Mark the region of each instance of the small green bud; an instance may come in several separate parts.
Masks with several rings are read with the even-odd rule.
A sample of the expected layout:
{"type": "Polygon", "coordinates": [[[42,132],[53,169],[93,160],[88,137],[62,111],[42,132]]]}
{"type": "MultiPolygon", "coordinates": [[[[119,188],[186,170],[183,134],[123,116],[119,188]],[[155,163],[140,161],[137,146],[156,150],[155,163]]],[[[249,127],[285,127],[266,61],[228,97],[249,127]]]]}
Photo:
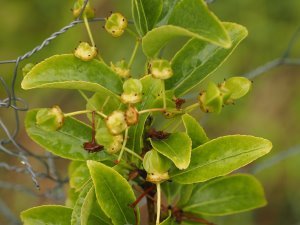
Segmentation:
{"type": "Polygon", "coordinates": [[[64,115],[59,106],[54,106],[51,108],[47,108],[41,109],[37,112],[36,117],[36,124],[43,129],[47,131],[54,131],[62,127],[63,125],[64,119],[64,115]]]}
{"type": "Polygon", "coordinates": [[[122,61],[118,61],[115,65],[111,62],[111,66],[112,70],[118,74],[121,78],[129,78],[130,76],[130,69],[128,68],[128,64],[124,61],[126,60],[120,60],[122,61]]]}
{"type": "Polygon", "coordinates": [[[106,125],[108,129],[111,134],[116,135],[120,134],[127,128],[127,124],[125,119],[125,115],[124,112],[120,111],[114,111],[107,117],[106,121],[106,125]]]}
{"type": "Polygon", "coordinates": [[[96,47],[92,46],[85,42],[81,42],[77,48],[75,49],[74,53],[75,57],[76,57],[84,61],[89,61],[96,57],[98,53],[98,51],[96,47]]]}
{"type": "Polygon", "coordinates": [[[211,82],[208,84],[207,91],[200,93],[198,98],[199,104],[200,102],[200,107],[203,112],[215,112],[219,113],[221,111],[223,102],[222,95],[222,94],[216,84],[212,82],[211,82]]]}
{"type": "MultiPolygon", "coordinates": [[[[73,10],[73,14],[74,18],[78,18],[79,17],[81,12],[84,5],[84,1],[82,0],[78,0],[74,3],[73,10]]],[[[90,3],[88,2],[83,13],[83,15],[84,15],[89,19],[90,19],[94,18],[95,14],[95,10],[91,7],[90,3]]]]}
{"type": "Polygon", "coordinates": [[[23,76],[25,76],[29,71],[30,73],[30,71],[35,65],[33,63],[29,63],[25,65],[22,69],[23,76]]]}
{"type": "Polygon", "coordinates": [[[139,115],[139,113],[135,107],[131,106],[129,106],[127,110],[125,112],[125,119],[128,126],[130,126],[134,125],[138,123],[139,115]]]}
{"type": "Polygon", "coordinates": [[[128,23],[127,20],[122,14],[118,13],[112,13],[106,20],[105,27],[106,31],[112,35],[113,37],[117,37],[121,36],[124,32],[124,31],[127,27],[128,23]]]}
{"type": "Polygon", "coordinates": [[[102,127],[96,130],[96,136],[95,136],[97,143],[98,143],[104,146],[106,152],[110,154],[114,154],[120,151],[122,147],[123,141],[123,135],[112,135],[107,128],[108,127],[102,127]]]}
{"type": "Polygon", "coordinates": [[[155,60],[151,61],[150,66],[151,75],[155,78],[164,80],[167,79],[168,79],[173,76],[173,70],[172,70],[170,62],[166,60],[160,59],[155,60]]]}
{"type": "Polygon", "coordinates": [[[125,104],[134,104],[140,102],[142,99],[142,84],[140,80],[131,78],[124,82],[123,87],[124,92],[123,93],[121,96],[121,101],[125,104]]]}

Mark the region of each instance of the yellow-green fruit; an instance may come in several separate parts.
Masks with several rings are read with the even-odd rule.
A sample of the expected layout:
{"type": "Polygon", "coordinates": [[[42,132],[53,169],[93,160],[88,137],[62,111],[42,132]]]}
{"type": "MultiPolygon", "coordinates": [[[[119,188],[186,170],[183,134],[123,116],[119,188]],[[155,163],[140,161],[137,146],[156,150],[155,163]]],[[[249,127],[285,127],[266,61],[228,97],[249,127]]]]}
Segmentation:
{"type": "Polygon", "coordinates": [[[54,106],[51,108],[47,108],[41,109],[37,112],[36,117],[36,124],[43,129],[47,131],[54,131],[62,127],[63,125],[64,119],[64,115],[60,108],[58,106],[54,106]]]}
{"type": "Polygon", "coordinates": [[[123,141],[123,135],[112,135],[107,128],[108,127],[102,127],[96,130],[96,135],[95,137],[98,144],[103,145],[106,152],[110,154],[114,154],[120,151],[122,147],[123,141]]]}
{"type": "Polygon", "coordinates": [[[106,31],[112,35],[113,37],[117,37],[121,36],[124,32],[124,31],[127,27],[128,23],[127,20],[122,14],[118,13],[112,13],[106,20],[105,27],[106,31]]]}
{"type": "MultiPolygon", "coordinates": [[[[74,18],[78,18],[79,17],[81,12],[84,5],[84,1],[82,0],[78,0],[74,3],[73,10],[73,14],[74,18]]],[[[90,3],[88,2],[83,13],[83,15],[84,15],[89,19],[90,19],[94,18],[95,14],[95,10],[91,7],[90,3]]]]}
{"type": "Polygon", "coordinates": [[[124,112],[120,111],[114,111],[107,117],[106,121],[106,125],[108,129],[111,134],[116,135],[120,134],[127,128],[127,124],[125,119],[125,115],[124,112]]]}
{"type": "Polygon", "coordinates": [[[198,101],[199,101],[201,110],[208,113],[215,112],[219,113],[221,111],[223,102],[222,94],[216,84],[212,82],[211,82],[208,84],[207,91],[203,92],[199,94],[198,101]]]}
{"type": "Polygon", "coordinates": [[[173,76],[173,70],[172,70],[170,62],[166,60],[160,59],[156,59],[158,60],[152,60],[150,64],[150,68],[151,74],[154,78],[161,79],[163,80],[168,79],[173,76]]]}
{"type": "Polygon", "coordinates": [[[85,42],[81,42],[77,48],[75,49],[74,53],[75,57],[76,57],[84,61],[89,61],[93,59],[97,56],[98,52],[96,47],[92,46],[85,42]]]}
{"type": "Polygon", "coordinates": [[[134,125],[138,123],[139,116],[139,112],[138,111],[135,107],[131,106],[125,111],[125,119],[128,126],[130,126],[134,125]]]}
{"type": "Polygon", "coordinates": [[[127,80],[126,80],[123,85],[123,93],[121,96],[121,101],[125,104],[134,104],[140,102],[142,99],[142,84],[140,80],[131,78],[127,80]]]}
{"type": "Polygon", "coordinates": [[[126,60],[123,60],[116,62],[116,64],[113,64],[111,61],[111,66],[112,70],[118,74],[121,78],[129,78],[130,76],[130,69],[128,68],[128,64],[124,61],[126,60]]]}

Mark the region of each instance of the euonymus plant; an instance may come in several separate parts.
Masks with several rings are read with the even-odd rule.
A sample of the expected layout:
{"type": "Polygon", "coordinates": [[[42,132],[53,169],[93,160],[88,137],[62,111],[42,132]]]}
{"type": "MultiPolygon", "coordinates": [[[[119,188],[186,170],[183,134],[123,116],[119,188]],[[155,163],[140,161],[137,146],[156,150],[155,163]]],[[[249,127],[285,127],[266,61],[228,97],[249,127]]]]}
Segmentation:
{"type": "Polygon", "coordinates": [[[204,90],[198,90],[199,95],[191,101],[186,101],[185,96],[194,92],[195,88],[224,62],[241,41],[247,36],[247,30],[242,26],[234,23],[222,22],[210,11],[203,0],[131,0],[132,20],[128,20],[120,12],[112,13],[106,20],[104,28],[114,38],[118,38],[127,32],[132,35],[136,45],[129,60],[123,60],[108,63],[101,56],[101,50],[97,49],[88,22],[94,15],[94,9],[88,3],[82,14],[83,0],[76,0],[73,11],[75,17],[82,16],[90,38],[90,43],[82,41],[73,53],[53,56],[36,65],[29,65],[24,68],[25,77],[22,82],[22,87],[27,90],[37,88],[57,88],[78,90],[86,102],[81,111],[63,113],[59,106],[32,110],[27,113],[25,124],[28,135],[38,144],[55,155],[71,160],[69,167],[70,186],[68,198],[65,206],[48,205],[36,207],[22,212],[21,217],[25,225],[49,224],[54,225],[110,225],[138,224],[145,219],[140,217],[139,202],[146,198],[148,213],[148,224],[213,224],[211,217],[233,214],[264,206],[266,202],[261,184],[251,175],[239,174],[227,175],[269,152],[273,144],[263,138],[245,135],[231,135],[210,139],[197,120],[190,114],[219,113],[224,106],[232,104],[250,90],[252,83],[244,77],[232,77],[218,84],[209,81],[204,90]],[[186,37],[186,42],[171,59],[167,59],[162,50],[171,40],[181,36],[186,37]],[[141,47],[146,58],[143,72],[133,75],[131,68],[136,59],[136,53],[141,47]],[[86,114],[90,122],[84,123],[73,117],[81,114],[86,114]]]}

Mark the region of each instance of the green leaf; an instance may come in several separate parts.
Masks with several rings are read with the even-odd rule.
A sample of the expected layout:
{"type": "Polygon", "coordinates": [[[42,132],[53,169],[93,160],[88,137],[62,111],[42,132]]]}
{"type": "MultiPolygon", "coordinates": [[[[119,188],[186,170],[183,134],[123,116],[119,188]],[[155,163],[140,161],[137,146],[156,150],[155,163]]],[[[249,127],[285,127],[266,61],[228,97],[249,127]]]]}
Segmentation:
{"type": "Polygon", "coordinates": [[[250,175],[246,175],[238,174],[232,176],[220,178],[207,183],[202,186],[197,190],[193,192],[193,194],[188,202],[185,207],[181,208],[186,212],[189,212],[204,215],[216,216],[220,216],[227,215],[250,210],[260,207],[264,206],[266,202],[263,189],[261,185],[257,179],[250,175]]]}
{"type": "Polygon", "coordinates": [[[190,31],[199,35],[199,38],[221,46],[226,48],[230,47],[231,43],[230,39],[226,31],[223,26],[219,20],[208,8],[206,3],[202,0],[180,0],[173,10],[168,22],[168,24],[177,26],[182,27],[190,31]]]}
{"type": "Polygon", "coordinates": [[[119,76],[115,73],[104,63],[97,60],[93,60],[86,62],[77,58],[72,54],[65,54],[63,55],[56,55],[49,58],[34,66],[30,72],[25,76],[21,84],[23,89],[46,88],[78,89],[97,92],[105,92],[118,94],[122,93],[122,82],[119,76]]]}
{"type": "Polygon", "coordinates": [[[190,162],[191,156],[192,142],[188,135],[187,134],[182,132],[177,132],[179,133],[172,133],[167,139],[159,140],[150,139],[151,144],[153,148],[163,155],[170,159],[176,166],[178,168],[182,170],[187,168],[190,162]]]}
{"type": "MultiPolygon", "coordinates": [[[[143,101],[139,104],[137,105],[137,109],[140,111],[146,109],[151,108],[160,93],[162,88],[161,84],[161,80],[155,79],[148,75],[148,76],[143,77],[141,80],[143,87],[143,101]]],[[[143,139],[144,129],[145,123],[150,113],[144,113],[139,116],[139,120],[138,124],[131,127],[130,126],[129,133],[129,138],[127,143],[128,148],[129,148],[139,154],[142,152],[143,144],[143,139]]]]}
{"type": "Polygon", "coordinates": [[[193,184],[184,184],[186,185],[182,185],[180,192],[179,199],[177,203],[177,205],[180,209],[181,207],[181,206],[185,205],[190,199],[194,189],[195,185],[193,184]]]}
{"type": "Polygon", "coordinates": [[[178,200],[178,196],[180,189],[181,191],[182,184],[180,184],[173,182],[163,182],[161,185],[162,190],[166,198],[168,205],[173,205],[178,200]]]}
{"type": "Polygon", "coordinates": [[[67,159],[82,161],[90,159],[101,161],[111,159],[112,156],[108,155],[103,151],[95,153],[88,153],[83,147],[84,142],[90,141],[92,134],[92,129],[85,124],[73,118],[69,117],[65,118],[63,127],[56,131],[46,131],[42,129],[36,125],[36,114],[39,109],[35,109],[27,112],[25,122],[25,126],[27,133],[31,139],[44,148],[54,154],[67,159]]]}
{"type": "Polygon", "coordinates": [[[157,20],[160,21],[156,24],[159,26],[167,24],[168,21],[174,8],[178,1],[179,0],[164,0],[163,2],[163,6],[161,14],[159,19],[157,20]]]}
{"type": "Polygon", "coordinates": [[[88,161],[87,164],[89,168],[92,179],[95,187],[96,195],[99,204],[105,213],[112,221],[114,225],[135,224],[136,220],[134,212],[134,209],[129,206],[131,204],[135,201],[135,196],[128,182],[117,172],[113,169],[100,163],[93,161],[88,161]]]}
{"type": "Polygon", "coordinates": [[[109,94],[101,92],[97,92],[89,99],[86,106],[87,110],[97,110],[102,112],[107,115],[108,115],[114,111],[115,110],[119,108],[121,104],[120,99],[113,94],[109,94]]]}
{"type": "Polygon", "coordinates": [[[272,143],[266,139],[244,135],[231,135],[214,139],[192,150],[191,162],[188,168],[184,170],[180,170],[175,168],[169,173],[171,179],[179,183],[188,184],[202,182],[216,177],[225,175],[237,169],[246,165],[269,152],[272,147],[272,143]]]}
{"type": "Polygon", "coordinates": [[[87,183],[87,182],[90,178],[89,171],[85,162],[81,162],[81,164],[75,169],[74,169],[72,173],[69,173],[70,182],[69,180],[70,186],[71,188],[75,188],[77,191],[81,189],[83,186],[83,185],[87,183]]]}
{"type": "Polygon", "coordinates": [[[232,41],[232,45],[230,48],[226,49],[215,45],[195,38],[190,40],[182,49],[178,52],[172,60],[172,67],[174,74],[170,79],[166,80],[166,89],[172,89],[175,91],[175,95],[179,97],[185,94],[193,88],[201,83],[201,81],[217,69],[229,56],[241,41],[246,37],[248,33],[245,27],[237,24],[231,23],[223,23],[232,41]]]}
{"type": "Polygon", "coordinates": [[[46,206],[41,206],[32,208],[22,212],[21,215],[21,219],[24,225],[71,225],[70,219],[71,220],[72,209],[63,206],[53,205],[44,205],[46,206]]]}
{"type": "Polygon", "coordinates": [[[77,191],[73,188],[69,188],[67,191],[67,197],[65,202],[65,206],[71,208],[73,208],[78,198],[79,194],[79,192],[75,192],[77,191]]]}
{"type": "Polygon", "coordinates": [[[142,36],[152,29],[156,23],[161,13],[163,5],[163,1],[161,0],[150,0],[152,1],[146,0],[132,0],[132,7],[133,17],[134,23],[137,29],[138,33],[142,36]]]}
{"type": "Polygon", "coordinates": [[[175,218],[170,217],[172,216],[170,214],[164,221],[159,224],[162,225],[176,225],[177,224],[174,219],[175,218]]]}
{"type": "MultiPolygon", "coordinates": [[[[92,209],[93,209],[95,198],[95,193],[92,181],[84,187],[80,193],[78,198],[74,206],[71,219],[71,225],[108,225],[111,223],[105,222],[109,219],[107,217],[103,218],[97,217],[97,214],[93,215],[92,209]]],[[[99,210],[99,207],[97,207],[97,210],[99,210]]],[[[103,217],[103,214],[100,215],[103,217]]]]}
{"type": "Polygon", "coordinates": [[[187,135],[191,138],[192,142],[192,149],[193,149],[205,143],[209,140],[204,130],[200,124],[198,123],[196,119],[188,114],[186,114],[182,116],[182,118],[186,131],[187,135]]]}
{"type": "Polygon", "coordinates": [[[150,31],[143,37],[142,42],[143,50],[146,56],[150,58],[155,57],[162,47],[163,47],[173,38],[181,36],[185,36],[202,40],[222,47],[229,48],[231,45],[231,41],[228,35],[221,22],[217,18],[214,14],[209,11],[205,3],[201,0],[182,0],[175,6],[171,15],[169,19],[168,24],[154,29],[150,31]]]}

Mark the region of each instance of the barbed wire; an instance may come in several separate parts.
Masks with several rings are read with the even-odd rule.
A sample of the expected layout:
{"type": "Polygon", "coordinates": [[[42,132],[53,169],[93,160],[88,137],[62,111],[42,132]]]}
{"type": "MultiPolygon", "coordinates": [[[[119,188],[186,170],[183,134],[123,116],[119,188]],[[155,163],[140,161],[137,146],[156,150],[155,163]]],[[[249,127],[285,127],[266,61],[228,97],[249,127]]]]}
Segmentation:
{"type": "MultiPolygon", "coordinates": [[[[73,21],[48,37],[42,43],[31,50],[13,60],[6,60],[0,61],[0,64],[15,64],[11,80],[12,82],[10,87],[5,81],[4,78],[0,74],[0,85],[4,91],[6,98],[0,99],[0,109],[13,109],[15,125],[13,131],[9,131],[8,127],[0,117],[0,127],[4,132],[7,137],[0,139],[0,152],[7,155],[18,159],[21,164],[17,166],[11,165],[5,162],[0,162],[0,169],[11,172],[27,174],[30,176],[37,189],[40,189],[38,178],[48,179],[56,183],[54,188],[50,189],[44,193],[40,193],[36,190],[23,186],[25,185],[6,182],[0,180],[0,189],[6,189],[21,192],[34,197],[43,198],[47,198],[57,200],[65,198],[62,189],[63,185],[68,182],[68,178],[61,178],[56,168],[55,161],[56,157],[47,151],[44,156],[35,154],[30,150],[24,147],[16,139],[20,129],[20,125],[19,112],[26,111],[28,110],[28,105],[25,99],[16,96],[15,89],[16,81],[20,62],[30,57],[44,48],[48,45],[55,39],[77,25],[85,22],[80,19],[89,0],[85,0],[84,4],[79,16],[73,21]],[[43,165],[45,171],[42,172],[38,172],[34,170],[30,162],[29,158],[33,158],[43,165]]],[[[252,79],[276,67],[283,65],[300,65],[300,58],[290,58],[290,54],[295,44],[299,40],[300,32],[300,25],[289,41],[287,47],[283,53],[279,58],[272,60],[261,66],[242,75],[252,79]]],[[[5,202],[0,199],[0,212],[12,225],[21,224],[20,222],[10,210],[5,203],[5,202]]],[[[267,166],[273,165],[277,161],[290,155],[295,154],[294,151],[300,151],[298,147],[293,149],[288,154],[284,154],[270,161],[271,163],[267,162],[267,166]]],[[[105,18],[95,18],[88,21],[91,22],[105,21],[105,18]]],[[[213,0],[205,0],[209,4],[215,1],[213,0]]],[[[255,172],[256,172],[262,168],[258,168],[255,172]]]]}

